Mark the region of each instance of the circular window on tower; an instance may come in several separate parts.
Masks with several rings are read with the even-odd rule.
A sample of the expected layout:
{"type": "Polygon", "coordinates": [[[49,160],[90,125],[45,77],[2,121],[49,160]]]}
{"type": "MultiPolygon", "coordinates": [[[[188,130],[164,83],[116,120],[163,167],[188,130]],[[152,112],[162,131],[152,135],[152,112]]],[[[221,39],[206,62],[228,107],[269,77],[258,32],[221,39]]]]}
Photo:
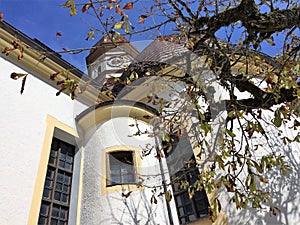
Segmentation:
{"type": "Polygon", "coordinates": [[[122,56],[113,56],[115,57],[111,57],[108,61],[108,65],[112,67],[120,67],[122,64],[123,66],[124,60],[122,56]]]}

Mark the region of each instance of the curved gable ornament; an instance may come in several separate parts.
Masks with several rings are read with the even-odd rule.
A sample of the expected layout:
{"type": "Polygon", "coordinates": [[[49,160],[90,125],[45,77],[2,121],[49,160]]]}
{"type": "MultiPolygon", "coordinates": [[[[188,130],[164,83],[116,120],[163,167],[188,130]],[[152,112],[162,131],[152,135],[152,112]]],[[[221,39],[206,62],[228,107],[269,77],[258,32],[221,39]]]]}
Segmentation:
{"type": "Polygon", "coordinates": [[[80,136],[94,128],[94,129],[100,124],[111,119],[121,117],[126,117],[136,119],[145,122],[149,124],[154,117],[158,115],[157,111],[153,108],[143,103],[127,100],[121,100],[119,101],[110,101],[104,102],[100,104],[91,106],[76,117],[76,125],[80,136]]]}

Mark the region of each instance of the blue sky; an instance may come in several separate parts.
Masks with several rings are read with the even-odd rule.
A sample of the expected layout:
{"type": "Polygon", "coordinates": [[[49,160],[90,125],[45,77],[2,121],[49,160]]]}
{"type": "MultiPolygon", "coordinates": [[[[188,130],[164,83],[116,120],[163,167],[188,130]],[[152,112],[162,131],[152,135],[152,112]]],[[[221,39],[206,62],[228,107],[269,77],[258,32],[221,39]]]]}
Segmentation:
{"type": "MultiPolygon", "coordinates": [[[[97,40],[101,39],[101,34],[96,35],[95,40],[90,40],[86,41],[87,33],[90,29],[89,25],[95,25],[99,28],[99,24],[96,24],[92,17],[81,13],[79,8],[78,16],[69,16],[69,10],[60,6],[62,4],[66,2],[66,0],[0,0],[0,10],[4,15],[4,20],[27,35],[32,38],[36,38],[51,48],[56,51],[61,51],[63,47],[67,49],[86,48],[93,46],[97,40]],[[58,38],[56,36],[56,32],[60,32],[62,36],[58,38]]],[[[62,54],[64,59],[65,59],[81,70],[86,72],[85,58],[89,53],[86,51],[78,55],[62,54]]],[[[140,49],[148,44],[151,39],[155,38],[156,35],[164,35],[170,33],[170,29],[162,29],[162,33],[157,33],[153,35],[140,35],[134,36],[131,40],[132,43],[137,43],[140,49]]],[[[263,44],[263,51],[273,56],[278,53],[282,43],[283,36],[275,36],[276,46],[271,46],[265,42],[263,44]]],[[[133,9],[128,12],[132,16],[133,20],[137,21],[139,15],[143,14],[143,9],[149,8],[149,0],[140,1],[139,6],[135,5],[133,9]]],[[[147,18],[145,25],[153,25],[153,21],[147,18]]],[[[224,30],[218,32],[218,37],[224,37],[224,30]]],[[[237,40],[241,32],[237,31],[236,38],[237,40]]],[[[162,19],[162,17],[157,17],[158,19],[162,19]]]]}
{"type": "MultiPolygon", "coordinates": [[[[96,36],[94,40],[90,40],[86,41],[87,33],[90,29],[88,24],[91,23],[91,18],[80,13],[76,16],[69,16],[69,10],[60,6],[66,0],[0,0],[0,10],[4,15],[4,20],[27,35],[32,38],[36,38],[55,51],[60,51],[64,48],[70,49],[91,47],[94,43],[102,37],[100,35],[96,36]],[[56,36],[56,32],[60,32],[62,36],[58,38],[56,36]]],[[[86,71],[85,62],[85,58],[88,54],[87,51],[77,55],[63,54],[63,58],[83,71],[86,71]]],[[[145,39],[140,37],[140,39],[136,38],[133,42],[137,44],[139,48],[146,45],[149,41],[144,42],[145,39]],[[141,40],[138,42],[134,41],[141,40]]]]}

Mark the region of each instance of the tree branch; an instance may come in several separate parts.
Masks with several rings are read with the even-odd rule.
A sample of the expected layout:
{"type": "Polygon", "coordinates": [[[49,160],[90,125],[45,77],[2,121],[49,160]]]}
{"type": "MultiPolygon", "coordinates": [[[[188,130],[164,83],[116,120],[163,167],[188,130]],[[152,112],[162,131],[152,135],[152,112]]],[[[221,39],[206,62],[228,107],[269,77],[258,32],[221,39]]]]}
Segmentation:
{"type": "Polygon", "coordinates": [[[261,14],[257,8],[254,0],[242,0],[242,2],[236,7],[229,9],[214,16],[210,17],[201,17],[197,19],[193,26],[194,30],[190,35],[199,35],[199,31],[200,32],[204,30],[212,34],[221,28],[229,25],[236,22],[241,21],[247,30],[248,34],[249,34],[248,41],[257,41],[258,38],[266,38],[272,33],[279,32],[285,29],[290,28],[294,26],[299,27],[300,15],[300,7],[293,8],[291,9],[277,10],[270,13],[261,14]],[[260,33],[259,37],[256,36],[260,33]]]}

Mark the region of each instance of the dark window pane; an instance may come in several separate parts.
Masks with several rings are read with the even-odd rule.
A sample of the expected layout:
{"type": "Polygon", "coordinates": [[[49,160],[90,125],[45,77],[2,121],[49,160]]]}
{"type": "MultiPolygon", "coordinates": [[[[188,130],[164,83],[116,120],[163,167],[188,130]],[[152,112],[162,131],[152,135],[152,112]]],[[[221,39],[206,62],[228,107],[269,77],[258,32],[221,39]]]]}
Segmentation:
{"type": "Polygon", "coordinates": [[[189,216],[188,219],[189,221],[193,221],[197,219],[196,218],[194,214],[193,214],[189,216]]]}
{"type": "MultiPolygon", "coordinates": [[[[183,188],[182,190],[178,184],[174,184],[172,185],[174,193],[174,197],[177,209],[180,224],[184,224],[191,221],[194,221],[201,217],[208,215],[208,209],[209,205],[206,193],[204,190],[199,191],[195,191],[193,198],[191,200],[189,197],[188,191],[183,188]]],[[[199,172],[198,168],[196,167],[196,163],[190,163],[190,165],[183,168],[175,174],[176,179],[189,182],[190,185],[192,185],[198,180],[199,172]]]]}
{"type": "Polygon", "coordinates": [[[58,152],[57,149],[51,149],[49,160],[49,164],[51,164],[55,165],[57,160],[57,156],[58,152]]]}
{"type": "Polygon", "coordinates": [[[59,223],[57,219],[51,219],[51,225],[59,225],[59,223]]]}
{"type": "Polygon", "coordinates": [[[117,184],[121,184],[121,177],[119,176],[111,176],[111,178],[112,179],[108,180],[108,184],[109,183],[113,185],[117,184]]]}
{"type": "Polygon", "coordinates": [[[49,210],[49,205],[43,204],[42,202],[40,212],[41,215],[47,215],[47,214],[49,210]]]}
{"type": "Polygon", "coordinates": [[[60,213],[60,217],[63,221],[64,220],[67,218],[67,211],[63,209],[61,209],[60,213]]]}
{"type": "Polygon", "coordinates": [[[47,173],[46,174],[46,178],[50,180],[53,180],[54,178],[54,169],[52,169],[48,167],[47,173]]]}
{"type": "Polygon", "coordinates": [[[63,178],[65,178],[62,176],[64,175],[59,172],[57,175],[57,181],[59,182],[63,182],[63,178]]]}
{"type": "Polygon", "coordinates": [[[69,163],[65,162],[64,167],[66,170],[71,170],[72,169],[72,165],[69,163]]]}
{"type": "Polygon", "coordinates": [[[65,203],[69,202],[68,201],[68,195],[64,194],[62,194],[62,198],[61,201],[65,203]]]}
{"type": "Polygon", "coordinates": [[[184,209],[185,208],[182,207],[178,208],[179,214],[179,216],[183,216],[185,214],[184,209]]]}
{"type": "Polygon", "coordinates": [[[181,190],[179,186],[179,183],[175,183],[174,185],[173,183],[173,188],[174,192],[180,191],[181,190]]]}
{"type": "Polygon", "coordinates": [[[73,162],[73,157],[72,157],[69,155],[67,155],[66,158],[66,162],[70,163],[71,165],[73,162]]]}
{"type": "Polygon", "coordinates": [[[183,204],[181,198],[181,196],[177,196],[176,198],[176,202],[178,207],[182,205],[183,204]]]}
{"type": "Polygon", "coordinates": [[[52,217],[59,217],[59,208],[55,206],[53,206],[52,209],[52,217]]]}
{"type": "Polygon", "coordinates": [[[53,184],[52,180],[46,179],[45,183],[45,187],[50,188],[51,188],[53,184]]]}
{"type": "Polygon", "coordinates": [[[61,191],[62,189],[62,184],[61,183],[57,183],[55,189],[61,191]]]}
{"type": "Polygon", "coordinates": [[[194,212],[193,211],[192,204],[188,204],[190,205],[186,205],[185,208],[185,212],[186,214],[190,214],[194,212]]]}
{"type": "Polygon", "coordinates": [[[187,222],[185,219],[186,218],[182,218],[180,221],[182,222],[179,224],[183,224],[187,222]]]}
{"type": "Polygon", "coordinates": [[[44,225],[48,224],[48,218],[41,216],[40,216],[38,221],[38,225],[44,225]]]}
{"type": "Polygon", "coordinates": [[[43,192],[43,197],[49,199],[51,196],[52,191],[46,188],[45,188],[43,192]]]}
{"type": "Polygon", "coordinates": [[[187,191],[183,192],[180,196],[181,200],[182,200],[183,204],[189,203],[191,201],[189,197],[189,195],[187,191]]]}
{"type": "Polygon", "coordinates": [[[69,186],[67,185],[63,185],[63,192],[65,193],[69,193],[69,186]]]}
{"type": "Polygon", "coordinates": [[[65,152],[65,149],[68,148],[68,144],[65,142],[61,142],[60,145],[61,151],[64,152],[65,152]]]}
{"type": "Polygon", "coordinates": [[[57,192],[55,192],[54,197],[55,200],[60,201],[61,199],[61,193],[57,192]]]}
{"type": "Polygon", "coordinates": [[[69,185],[71,182],[71,176],[65,176],[64,179],[64,183],[69,185]]]}
{"type": "Polygon", "coordinates": [[[63,161],[59,161],[59,167],[60,167],[64,168],[65,166],[65,162],[63,161]]]}
{"type": "Polygon", "coordinates": [[[65,161],[66,157],[66,151],[62,149],[61,148],[60,156],[59,154],[59,158],[61,161],[65,161]]]}
{"type": "Polygon", "coordinates": [[[38,224],[45,225],[53,224],[62,225],[60,224],[67,225],[68,213],[69,208],[68,206],[70,195],[71,188],[71,183],[73,163],[74,159],[75,147],[56,138],[53,138],[49,159],[45,182],[44,186],[43,197],[46,200],[42,200],[38,224]],[[63,171],[65,170],[70,172],[63,171]],[[54,189],[55,191],[53,195],[54,189]]]}
{"type": "Polygon", "coordinates": [[[56,151],[59,147],[59,144],[60,140],[55,138],[53,138],[51,146],[52,149],[56,149],[56,151]]]}
{"type": "Polygon", "coordinates": [[[109,168],[107,176],[107,184],[110,185],[126,183],[135,183],[135,178],[136,178],[134,166],[133,153],[132,151],[116,151],[118,152],[114,152],[108,153],[108,158],[109,168]]]}
{"type": "Polygon", "coordinates": [[[63,168],[68,170],[72,170],[72,165],[74,156],[74,152],[72,146],[68,145],[69,144],[65,144],[61,146],[59,157],[59,166],[63,168]]]}

